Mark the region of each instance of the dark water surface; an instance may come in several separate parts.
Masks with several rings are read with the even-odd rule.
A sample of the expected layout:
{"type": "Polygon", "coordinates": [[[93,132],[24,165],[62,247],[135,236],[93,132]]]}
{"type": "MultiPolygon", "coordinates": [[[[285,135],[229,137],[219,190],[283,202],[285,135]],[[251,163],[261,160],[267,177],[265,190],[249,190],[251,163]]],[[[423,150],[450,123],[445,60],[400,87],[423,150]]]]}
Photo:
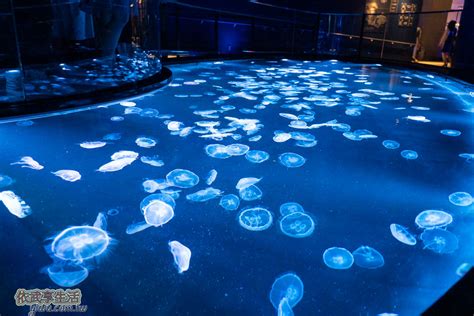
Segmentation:
{"type": "Polygon", "coordinates": [[[292,309],[296,315],[376,315],[380,313],[420,314],[460,279],[455,270],[463,263],[474,264],[474,206],[455,206],[448,199],[449,194],[460,191],[474,193],[474,162],[458,156],[463,153],[474,153],[474,90],[472,86],[426,74],[377,66],[326,61],[307,63],[281,60],[277,61],[242,61],[210,62],[172,66],[174,80],[170,86],[133,100],[140,109],[152,108],[175,117],[151,117],[123,113],[133,108],[114,104],[77,112],[40,118],[28,118],[35,124],[11,122],[0,125],[0,174],[10,176],[15,182],[0,191],[13,191],[31,207],[32,214],[24,218],[13,216],[0,202],[0,315],[25,315],[28,308],[15,306],[15,289],[59,288],[43,269],[59,259],[48,253],[49,239],[70,226],[92,225],[99,213],[114,209],[120,212],[114,216],[107,215],[107,232],[113,240],[103,254],[80,263],[89,270],[89,277],[72,288],[81,288],[90,315],[276,315],[268,295],[276,277],[290,271],[298,275],[304,283],[304,298],[292,309]],[[139,203],[149,194],[143,191],[142,182],[148,179],[162,179],[173,169],[188,169],[201,178],[194,188],[183,189],[176,200],[175,217],[162,227],[152,227],[132,235],[126,234],[127,226],[144,220],[139,203]],[[227,194],[239,194],[234,185],[243,177],[263,178],[257,185],[263,193],[261,200],[241,201],[238,211],[226,211],[219,204],[219,198],[200,203],[187,200],[185,196],[207,187],[205,177],[212,168],[219,172],[213,186],[227,194]],[[453,222],[445,228],[458,238],[460,247],[452,253],[439,254],[425,248],[419,235],[424,231],[413,222],[419,213],[427,209],[442,210],[453,216],[453,222]],[[323,263],[323,252],[329,247],[343,247],[352,252],[365,244],[383,254],[385,265],[376,269],[365,269],[355,265],[346,270],[332,270],[323,263]],[[307,238],[291,238],[280,231],[280,205],[290,201],[300,203],[316,222],[314,233],[307,238]],[[329,126],[312,129],[295,129],[287,125],[292,121],[278,113],[315,115],[308,126],[334,120],[351,126],[351,131],[365,129],[378,136],[354,142],[329,126]],[[260,164],[250,163],[243,155],[220,160],[206,155],[205,146],[214,143],[229,144],[240,143],[269,153],[270,159],[260,164]],[[230,120],[224,117],[259,120],[260,129],[250,136],[239,127],[223,139],[202,138],[195,121],[218,121],[217,130],[228,127],[230,120]],[[273,226],[263,231],[249,231],[238,225],[238,212],[249,206],[263,206],[273,213],[273,226]],[[95,170],[109,161],[112,154],[121,150],[135,151],[141,156],[130,165],[117,172],[103,173],[95,170]],[[179,274],[167,245],[170,240],[178,240],[192,251],[189,271],[179,274]],[[311,133],[317,141],[317,146],[307,148],[296,146],[294,138],[280,144],[273,140],[275,131],[311,133]],[[392,236],[389,227],[393,223],[403,225],[418,238],[415,246],[404,245],[392,236]],[[306,163],[298,168],[286,168],[277,159],[284,152],[293,152],[305,157],[306,163]],[[96,149],[81,148],[79,144],[86,141],[98,141],[109,133],[120,133],[122,137],[96,149]],[[83,178],[75,182],[65,181],[51,173],[62,169],[77,170],[83,178]],[[169,120],[183,123],[180,128],[195,126],[188,136],[172,135],[167,125],[169,120]],[[28,155],[45,167],[37,170],[10,164],[28,155]],[[159,141],[154,148],[140,148],[134,141],[142,135],[159,141]],[[192,113],[201,110],[220,110],[222,105],[233,105],[235,110],[214,111],[215,118],[206,118],[192,113]],[[142,163],[140,157],[158,155],[165,165],[157,167],[142,163]],[[405,160],[400,153],[406,149],[418,152],[417,160],[405,160]],[[381,142],[388,139],[400,142],[400,149],[389,150],[381,142]],[[463,132],[459,137],[444,136],[440,133],[444,128],[463,132]],[[304,104],[300,111],[282,106],[304,104]],[[255,113],[241,113],[239,109],[253,109],[258,108],[255,113]],[[407,119],[424,115],[426,122],[407,119]],[[124,121],[111,121],[113,116],[122,116],[124,121]],[[248,141],[257,134],[263,137],[258,141],[248,141]]]}

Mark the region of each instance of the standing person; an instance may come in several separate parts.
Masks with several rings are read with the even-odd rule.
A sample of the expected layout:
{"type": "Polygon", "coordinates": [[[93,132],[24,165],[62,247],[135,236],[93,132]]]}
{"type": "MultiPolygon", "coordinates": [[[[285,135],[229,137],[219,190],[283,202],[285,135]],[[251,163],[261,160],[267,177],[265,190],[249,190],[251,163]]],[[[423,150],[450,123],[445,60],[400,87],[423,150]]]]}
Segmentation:
{"type": "Polygon", "coordinates": [[[417,27],[416,36],[416,41],[412,55],[412,60],[413,62],[417,62],[419,58],[421,50],[422,50],[422,41],[421,43],[422,37],[422,31],[421,27],[417,27]]]}
{"type": "Polygon", "coordinates": [[[103,56],[113,59],[122,30],[129,20],[130,16],[130,6],[133,1],[129,0],[81,0],[81,6],[82,10],[92,14],[94,18],[94,24],[97,43],[97,46],[103,56]]]}
{"type": "Polygon", "coordinates": [[[455,20],[451,20],[448,24],[446,29],[439,43],[439,46],[442,50],[442,58],[444,63],[444,67],[452,67],[452,59],[454,51],[455,42],[457,33],[456,22],[455,20]]]}

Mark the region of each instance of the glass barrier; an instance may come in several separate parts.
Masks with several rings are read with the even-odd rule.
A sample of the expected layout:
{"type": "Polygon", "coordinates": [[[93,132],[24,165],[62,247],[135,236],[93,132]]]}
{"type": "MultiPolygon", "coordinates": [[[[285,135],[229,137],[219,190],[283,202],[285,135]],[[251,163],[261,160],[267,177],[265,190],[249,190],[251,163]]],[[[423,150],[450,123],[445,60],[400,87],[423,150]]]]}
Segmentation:
{"type": "Polygon", "coordinates": [[[3,3],[0,7],[0,31],[0,41],[5,44],[0,45],[0,65],[3,65],[0,69],[0,102],[14,102],[24,100],[24,92],[22,70],[18,51],[17,40],[17,34],[13,15],[9,3],[3,3]]]}
{"type": "Polygon", "coordinates": [[[358,56],[360,32],[361,31],[362,15],[348,15],[326,14],[321,14],[319,26],[318,43],[318,52],[322,54],[349,56],[358,56]]]}
{"type": "MultiPolygon", "coordinates": [[[[166,51],[166,55],[179,55],[183,51],[190,55],[201,53],[215,55],[269,52],[291,55],[309,55],[313,58],[318,55],[368,58],[376,60],[393,60],[406,63],[415,62],[443,66],[442,51],[445,45],[447,20],[456,19],[458,29],[461,10],[418,13],[413,11],[354,14],[329,14],[296,10],[285,12],[270,8],[275,14],[256,15],[217,10],[176,2],[171,3],[154,0],[131,0],[129,5],[114,5],[108,0],[9,0],[0,4],[0,18],[1,40],[7,44],[0,47],[0,102],[27,101],[36,99],[89,93],[126,84],[134,84],[158,74],[161,69],[160,54],[166,51]]],[[[455,39],[451,39],[452,44],[447,47],[452,55],[455,48],[455,39]]]]}
{"type": "Polygon", "coordinates": [[[139,1],[132,1],[130,5],[116,5],[104,0],[12,0],[9,14],[0,16],[1,29],[14,30],[10,32],[1,32],[9,37],[5,40],[13,45],[6,46],[10,51],[2,54],[9,56],[7,60],[2,59],[0,66],[5,74],[3,77],[9,92],[14,85],[17,90],[22,86],[23,95],[16,99],[6,98],[7,92],[0,92],[0,99],[8,102],[20,100],[28,101],[55,96],[77,95],[141,81],[159,73],[161,69],[158,41],[150,39],[159,33],[145,32],[159,27],[159,20],[155,14],[151,14],[148,5],[153,2],[139,1]],[[13,61],[11,56],[20,56],[22,60],[13,61]],[[13,50],[18,46],[18,52],[13,50]]]}

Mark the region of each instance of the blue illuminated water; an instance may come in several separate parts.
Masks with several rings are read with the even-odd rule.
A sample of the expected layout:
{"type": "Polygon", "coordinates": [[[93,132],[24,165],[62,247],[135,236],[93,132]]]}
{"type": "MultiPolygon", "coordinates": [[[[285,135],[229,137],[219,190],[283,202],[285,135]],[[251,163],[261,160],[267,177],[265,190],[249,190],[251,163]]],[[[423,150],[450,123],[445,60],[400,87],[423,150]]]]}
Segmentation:
{"type": "MultiPolygon", "coordinates": [[[[459,280],[458,267],[474,265],[474,206],[467,197],[474,195],[474,162],[469,158],[474,152],[474,88],[470,85],[426,73],[339,62],[307,62],[276,60],[208,62],[172,66],[173,82],[162,89],[134,99],[70,113],[26,118],[28,125],[15,121],[0,123],[0,239],[2,243],[0,306],[1,315],[25,315],[26,309],[15,305],[13,297],[17,288],[58,288],[57,283],[80,288],[91,315],[276,315],[278,306],[286,310],[285,302],[270,302],[269,295],[275,280],[291,270],[304,284],[304,297],[291,308],[295,315],[375,315],[383,313],[406,315],[420,314],[459,280]],[[68,244],[61,248],[64,259],[47,250],[54,237],[71,227],[81,227],[81,231],[111,238],[105,247],[74,254],[68,244]],[[415,223],[416,216],[426,210],[441,210],[452,216],[452,222],[432,231],[415,223]],[[333,247],[344,249],[358,260],[347,269],[332,269],[325,265],[324,252],[333,247]],[[296,202],[315,224],[303,221],[291,222],[289,228],[305,238],[293,238],[281,231],[282,219],[293,211],[282,204],[296,202]],[[144,213],[139,204],[152,192],[174,200],[151,203],[144,213]],[[235,186],[241,178],[257,178],[259,182],[238,190],[235,186]],[[171,241],[178,241],[190,251],[169,251],[171,241]],[[362,246],[369,246],[383,256],[383,264],[376,252],[355,251],[362,246]],[[461,131],[457,137],[447,137],[441,130],[461,131]],[[406,149],[417,153],[417,160],[410,156],[401,156],[406,149]],[[373,258],[378,261],[368,269],[367,260],[373,258]]],[[[99,247],[82,234],[76,241],[99,247]]]]}

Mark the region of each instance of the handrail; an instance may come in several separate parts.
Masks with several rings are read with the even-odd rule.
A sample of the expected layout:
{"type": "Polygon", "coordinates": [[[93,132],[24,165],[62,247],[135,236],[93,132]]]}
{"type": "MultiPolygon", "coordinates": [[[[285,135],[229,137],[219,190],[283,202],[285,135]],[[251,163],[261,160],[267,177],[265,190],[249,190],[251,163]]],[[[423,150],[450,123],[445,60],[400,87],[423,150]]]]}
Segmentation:
{"type": "MultiPolygon", "coordinates": [[[[292,20],[287,20],[275,18],[266,17],[241,13],[234,12],[230,11],[213,9],[205,7],[193,5],[176,1],[175,2],[171,2],[168,4],[172,4],[181,6],[186,7],[203,10],[204,11],[209,11],[211,12],[224,14],[232,16],[238,16],[255,19],[268,20],[272,21],[290,23],[311,26],[311,25],[303,23],[297,23],[290,21],[292,20]]],[[[164,3],[167,4],[169,3],[164,3]]]]}
{"type": "MultiPolygon", "coordinates": [[[[314,15],[322,14],[327,15],[361,15],[365,13],[349,13],[327,12],[320,12],[304,10],[275,5],[258,1],[259,0],[249,0],[250,3],[263,6],[270,7],[282,10],[297,12],[314,15]]],[[[441,13],[458,12],[462,12],[464,9],[457,9],[453,10],[447,10],[429,11],[403,12],[392,12],[382,13],[384,12],[378,13],[366,13],[366,15],[375,15],[396,14],[394,15],[403,14],[410,14],[433,13],[441,13]]]]}
{"type": "MultiPolygon", "coordinates": [[[[367,40],[376,41],[393,43],[412,46],[416,44],[417,43],[399,41],[395,40],[382,39],[373,37],[369,37],[363,36],[362,38],[363,40],[367,40]]],[[[335,32],[331,32],[333,33],[328,33],[330,34],[340,36],[348,37],[352,37],[358,39],[360,38],[360,35],[354,35],[341,33],[335,32]]]]}

